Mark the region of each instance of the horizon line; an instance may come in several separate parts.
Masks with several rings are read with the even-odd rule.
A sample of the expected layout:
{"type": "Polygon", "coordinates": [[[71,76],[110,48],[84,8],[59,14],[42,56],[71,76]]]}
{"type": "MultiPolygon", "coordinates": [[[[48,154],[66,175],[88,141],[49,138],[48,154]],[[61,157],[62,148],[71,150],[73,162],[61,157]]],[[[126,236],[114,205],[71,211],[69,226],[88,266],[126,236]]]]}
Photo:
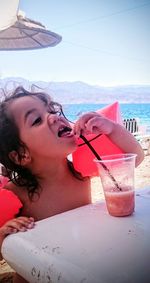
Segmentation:
{"type": "MultiPolygon", "coordinates": [[[[111,84],[107,85],[103,84],[103,85],[91,83],[86,82],[81,80],[67,81],[66,80],[62,81],[50,80],[52,81],[44,80],[40,80],[36,79],[32,80],[22,77],[16,76],[9,77],[11,76],[7,77],[0,77],[0,80],[11,79],[10,82],[11,80],[12,82],[14,77],[14,79],[24,80],[30,82],[36,82],[53,83],[82,83],[90,86],[99,87],[110,88],[119,87],[136,86],[146,86],[150,87],[150,83],[137,84],[137,83],[121,84],[111,84]]],[[[14,81],[15,82],[16,82],[18,81],[14,81]]]]}

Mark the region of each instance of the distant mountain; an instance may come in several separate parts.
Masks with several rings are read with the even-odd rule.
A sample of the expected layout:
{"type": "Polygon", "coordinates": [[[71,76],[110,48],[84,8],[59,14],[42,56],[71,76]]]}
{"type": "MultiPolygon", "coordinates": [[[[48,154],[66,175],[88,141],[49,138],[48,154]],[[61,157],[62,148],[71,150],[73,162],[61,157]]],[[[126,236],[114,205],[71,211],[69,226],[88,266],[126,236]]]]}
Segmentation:
{"type": "Polygon", "coordinates": [[[111,103],[115,101],[119,101],[121,103],[150,103],[150,85],[129,85],[125,86],[107,87],[103,87],[90,85],[79,81],[75,82],[54,82],[34,81],[30,81],[20,78],[14,77],[16,78],[10,78],[0,79],[0,88],[4,88],[11,89],[15,85],[21,84],[27,89],[31,89],[37,90],[40,88],[44,91],[49,93],[53,99],[63,104],[84,103],[111,103]]]}

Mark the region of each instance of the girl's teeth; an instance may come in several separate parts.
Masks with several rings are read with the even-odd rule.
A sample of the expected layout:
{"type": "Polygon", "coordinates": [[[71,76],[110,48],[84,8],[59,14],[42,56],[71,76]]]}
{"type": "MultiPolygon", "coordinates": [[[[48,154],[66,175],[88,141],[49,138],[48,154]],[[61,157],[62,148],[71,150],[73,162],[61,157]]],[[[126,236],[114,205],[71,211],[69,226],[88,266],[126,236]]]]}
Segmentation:
{"type": "Polygon", "coordinates": [[[71,131],[71,130],[72,129],[67,126],[62,128],[58,131],[58,136],[60,137],[65,136],[69,136],[71,131]]]}

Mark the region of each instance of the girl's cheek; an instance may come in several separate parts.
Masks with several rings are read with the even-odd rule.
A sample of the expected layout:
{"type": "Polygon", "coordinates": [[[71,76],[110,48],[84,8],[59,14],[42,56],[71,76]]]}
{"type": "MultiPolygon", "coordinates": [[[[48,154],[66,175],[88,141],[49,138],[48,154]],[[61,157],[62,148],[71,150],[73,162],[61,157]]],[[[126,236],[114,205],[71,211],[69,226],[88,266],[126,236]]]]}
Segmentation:
{"type": "Polygon", "coordinates": [[[49,115],[47,119],[48,125],[50,126],[54,123],[55,119],[54,115],[49,115]]]}

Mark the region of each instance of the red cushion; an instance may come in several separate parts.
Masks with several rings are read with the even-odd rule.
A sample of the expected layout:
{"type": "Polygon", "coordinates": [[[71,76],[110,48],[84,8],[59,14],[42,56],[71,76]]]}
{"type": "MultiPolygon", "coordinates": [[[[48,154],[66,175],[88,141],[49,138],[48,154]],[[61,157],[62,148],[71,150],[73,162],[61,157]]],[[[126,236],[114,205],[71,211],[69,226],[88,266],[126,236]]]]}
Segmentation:
{"type": "Polygon", "coordinates": [[[13,218],[17,215],[19,211],[22,206],[22,204],[18,197],[12,192],[6,189],[1,188],[5,185],[6,185],[6,182],[8,182],[8,178],[1,176],[0,179],[1,183],[0,190],[0,227],[4,224],[9,220],[13,218]]]}
{"type": "MultiPolygon", "coordinates": [[[[83,176],[97,176],[99,175],[98,171],[97,166],[94,161],[93,161],[95,157],[94,155],[86,144],[83,145],[78,147],[76,151],[72,154],[72,156],[74,167],[77,171],[81,172],[83,176]]],[[[91,144],[100,156],[113,154],[122,153],[122,150],[117,146],[105,135],[102,135],[90,142],[91,144]]],[[[115,103],[97,111],[97,112],[106,117],[118,123],[122,124],[122,121],[118,102],[115,102],[115,103]]],[[[89,140],[93,139],[96,135],[92,134],[88,135],[84,136],[89,140]]],[[[79,145],[84,143],[82,139],[80,138],[79,137],[78,143],[79,145]]]]}

